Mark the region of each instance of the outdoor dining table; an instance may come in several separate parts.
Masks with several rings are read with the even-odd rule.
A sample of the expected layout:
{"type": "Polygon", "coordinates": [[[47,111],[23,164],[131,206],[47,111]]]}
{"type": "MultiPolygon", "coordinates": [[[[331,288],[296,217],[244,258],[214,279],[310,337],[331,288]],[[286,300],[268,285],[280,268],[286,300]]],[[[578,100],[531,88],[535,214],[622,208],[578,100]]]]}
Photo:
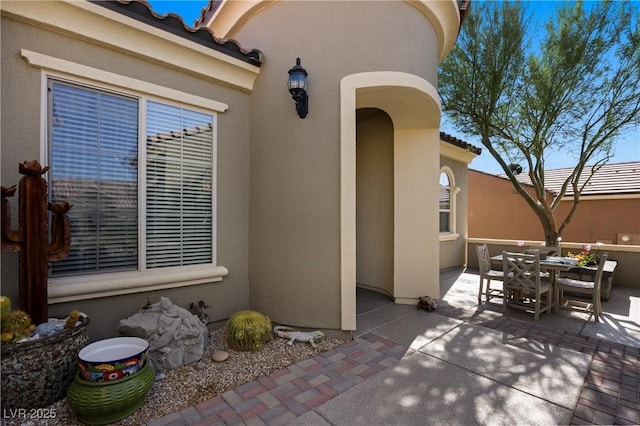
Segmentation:
{"type": "MultiPolygon", "coordinates": [[[[551,297],[550,304],[552,307],[554,302],[552,298],[554,291],[553,287],[557,271],[558,272],[566,272],[576,267],[578,259],[569,257],[553,256],[548,256],[544,259],[540,259],[540,269],[549,271],[549,281],[551,286],[550,299],[551,297]]],[[[503,258],[502,254],[491,257],[491,260],[497,262],[502,262],[503,258]]]]}
{"type": "MultiPolygon", "coordinates": [[[[577,266],[578,259],[570,257],[548,256],[544,259],[540,259],[540,268],[552,271],[568,271],[577,266]]],[[[492,261],[501,262],[504,260],[502,254],[490,257],[492,261]]]]}

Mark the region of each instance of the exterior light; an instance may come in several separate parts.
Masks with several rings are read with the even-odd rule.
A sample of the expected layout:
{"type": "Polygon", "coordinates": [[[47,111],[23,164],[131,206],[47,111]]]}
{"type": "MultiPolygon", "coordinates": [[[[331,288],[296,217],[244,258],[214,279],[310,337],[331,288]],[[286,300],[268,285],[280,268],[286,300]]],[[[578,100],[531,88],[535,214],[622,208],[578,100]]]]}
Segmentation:
{"type": "Polygon", "coordinates": [[[511,172],[515,174],[515,175],[519,175],[523,170],[522,166],[516,163],[513,163],[508,166],[511,172]]]}
{"type": "Polygon", "coordinates": [[[296,110],[300,118],[306,118],[308,111],[308,102],[307,89],[308,83],[307,79],[308,73],[300,64],[300,58],[296,58],[296,65],[289,70],[288,89],[296,104],[296,110]]]}

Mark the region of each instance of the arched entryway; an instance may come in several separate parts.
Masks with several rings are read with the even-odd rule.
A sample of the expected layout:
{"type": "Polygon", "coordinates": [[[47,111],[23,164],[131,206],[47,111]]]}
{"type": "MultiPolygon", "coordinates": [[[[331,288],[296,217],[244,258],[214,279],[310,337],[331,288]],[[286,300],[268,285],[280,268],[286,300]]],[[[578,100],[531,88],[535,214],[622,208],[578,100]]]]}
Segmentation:
{"type": "Polygon", "coordinates": [[[372,290],[392,296],[394,292],[394,183],[393,123],[388,114],[377,108],[358,108],[356,112],[356,280],[357,286],[372,290]]]}
{"type": "Polygon", "coordinates": [[[418,296],[428,294],[435,298],[439,297],[438,189],[440,104],[436,90],[428,81],[414,75],[395,72],[373,72],[350,75],[342,79],[340,87],[341,93],[341,179],[340,183],[341,211],[341,322],[343,331],[356,329],[355,289],[358,265],[357,244],[357,210],[356,135],[358,115],[383,111],[392,123],[393,144],[392,187],[393,205],[392,224],[393,231],[392,284],[387,284],[396,303],[416,303],[418,296]]]}

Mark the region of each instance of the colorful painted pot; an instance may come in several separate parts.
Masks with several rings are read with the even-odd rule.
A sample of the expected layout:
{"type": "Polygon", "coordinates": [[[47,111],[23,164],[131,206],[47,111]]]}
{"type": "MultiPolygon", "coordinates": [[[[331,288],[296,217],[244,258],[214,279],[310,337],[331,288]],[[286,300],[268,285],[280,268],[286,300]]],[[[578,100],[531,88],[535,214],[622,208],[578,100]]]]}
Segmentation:
{"type": "Polygon", "coordinates": [[[145,366],[148,355],[149,348],[149,344],[146,340],[135,337],[117,337],[108,339],[97,341],[83,348],[78,355],[79,376],[84,380],[94,382],[106,382],[118,380],[133,374],[140,370],[145,366]]]}

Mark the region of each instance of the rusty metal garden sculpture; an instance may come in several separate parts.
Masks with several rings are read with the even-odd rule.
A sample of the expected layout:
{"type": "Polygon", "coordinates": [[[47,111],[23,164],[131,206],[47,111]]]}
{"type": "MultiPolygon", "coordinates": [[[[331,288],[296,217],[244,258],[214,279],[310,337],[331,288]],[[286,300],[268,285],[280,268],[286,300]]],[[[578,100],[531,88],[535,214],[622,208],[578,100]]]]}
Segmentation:
{"type": "Polygon", "coordinates": [[[48,171],[50,167],[42,167],[37,160],[19,164],[19,173],[23,175],[19,183],[19,222],[17,231],[11,231],[11,214],[8,199],[16,194],[16,186],[8,187],[1,186],[2,203],[1,208],[2,220],[1,239],[3,251],[19,252],[19,290],[20,308],[28,313],[35,325],[48,321],[47,269],[48,262],[62,260],[68,256],[70,247],[70,222],[66,214],[72,206],[67,202],[47,203],[47,181],[41,176],[48,171]],[[53,215],[51,226],[51,237],[49,241],[48,216],[47,210],[51,211],[53,215]]]}

